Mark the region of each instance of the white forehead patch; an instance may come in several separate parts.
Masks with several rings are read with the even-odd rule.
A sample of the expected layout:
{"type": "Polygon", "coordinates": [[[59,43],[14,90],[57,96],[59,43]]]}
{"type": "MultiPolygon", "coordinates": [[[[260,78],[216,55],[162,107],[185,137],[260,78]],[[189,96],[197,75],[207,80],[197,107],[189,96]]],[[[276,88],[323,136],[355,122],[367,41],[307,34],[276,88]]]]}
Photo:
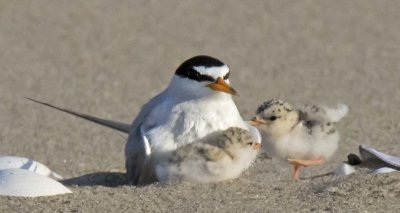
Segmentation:
{"type": "Polygon", "coordinates": [[[229,67],[226,65],[222,65],[224,66],[214,67],[196,66],[192,67],[201,74],[209,75],[210,76],[216,79],[217,77],[221,77],[226,75],[229,71],[229,67]]]}

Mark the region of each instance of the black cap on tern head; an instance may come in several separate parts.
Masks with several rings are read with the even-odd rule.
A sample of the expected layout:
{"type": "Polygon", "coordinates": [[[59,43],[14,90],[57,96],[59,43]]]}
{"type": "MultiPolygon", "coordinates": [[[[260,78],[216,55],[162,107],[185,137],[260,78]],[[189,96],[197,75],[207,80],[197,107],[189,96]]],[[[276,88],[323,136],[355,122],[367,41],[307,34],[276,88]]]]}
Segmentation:
{"type": "MultiPolygon", "coordinates": [[[[202,74],[194,68],[197,67],[203,67],[207,68],[212,67],[220,67],[225,65],[226,64],[217,59],[210,56],[203,55],[199,55],[191,58],[182,63],[177,69],[175,73],[177,75],[184,78],[187,78],[198,81],[210,81],[212,82],[216,80],[212,77],[208,75],[204,74],[202,74]]],[[[226,79],[229,77],[227,75],[226,79]]]]}

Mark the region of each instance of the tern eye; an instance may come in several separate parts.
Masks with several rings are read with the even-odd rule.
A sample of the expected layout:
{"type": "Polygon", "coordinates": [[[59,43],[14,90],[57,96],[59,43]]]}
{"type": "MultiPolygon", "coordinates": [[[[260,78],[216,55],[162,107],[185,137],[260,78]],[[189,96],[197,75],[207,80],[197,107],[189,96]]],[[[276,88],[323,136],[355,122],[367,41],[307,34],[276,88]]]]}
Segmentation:
{"type": "Polygon", "coordinates": [[[228,73],[222,78],[225,80],[227,80],[229,78],[230,72],[229,70],[228,73]]]}
{"type": "Polygon", "coordinates": [[[201,73],[199,77],[200,81],[208,81],[213,82],[216,80],[212,77],[207,75],[203,75],[201,73]]]}
{"type": "Polygon", "coordinates": [[[194,80],[201,82],[202,81],[208,81],[212,82],[216,81],[210,76],[204,74],[200,74],[199,72],[192,68],[190,74],[189,72],[188,78],[194,80]]]}

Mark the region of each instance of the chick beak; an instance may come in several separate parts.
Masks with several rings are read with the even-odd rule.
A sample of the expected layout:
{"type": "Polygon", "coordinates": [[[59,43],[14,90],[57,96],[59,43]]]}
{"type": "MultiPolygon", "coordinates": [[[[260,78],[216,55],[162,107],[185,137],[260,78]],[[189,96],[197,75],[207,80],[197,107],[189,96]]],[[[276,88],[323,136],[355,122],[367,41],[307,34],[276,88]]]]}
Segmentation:
{"type": "Polygon", "coordinates": [[[262,146],[262,144],[260,143],[254,143],[253,146],[254,151],[255,150],[259,150],[262,146]]]}
{"type": "Polygon", "coordinates": [[[248,121],[249,124],[253,126],[259,126],[263,124],[265,124],[265,123],[261,121],[256,117],[255,117],[248,121]]]}
{"type": "Polygon", "coordinates": [[[237,95],[237,92],[228,84],[220,77],[213,83],[211,83],[206,86],[212,89],[212,90],[219,91],[231,94],[232,95],[237,95]]]}

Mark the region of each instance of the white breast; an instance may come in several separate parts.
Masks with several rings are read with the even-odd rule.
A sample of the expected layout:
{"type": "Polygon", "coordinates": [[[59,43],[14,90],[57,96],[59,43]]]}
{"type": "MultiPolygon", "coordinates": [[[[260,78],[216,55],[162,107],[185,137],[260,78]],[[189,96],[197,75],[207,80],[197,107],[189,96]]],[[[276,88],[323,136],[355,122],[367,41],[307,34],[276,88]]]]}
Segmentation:
{"type": "Polygon", "coordinates": [[[314,132],[310,135],[303,125],[298,128],[294,129],[291,133],[285,135],[276,140],[272,141],[267,141],[267,148],[266,146],[267,153],[285,160],[288,159],[299,159],[308,160],[315,159],[320,157],[324,157],[326,159],[330,158],[333,155],[337,148],[339,139],[339,135],[337,132],[333,134],[328,135],[317,132],[314,132]]]}
{"type": "Polygon", "coordinates": [[[166,114],[158,126],[150,130],[146,133],[150,139],[153,152],[161,152],[174,150],[182,145],[190,143],[211,133],[218,130],[223,130],[233,126],[239,127],[247,129],[247,126],[241,117],[232,99],[230,98],[210,99],[199,99],[191,101],[188,101],[167,107],[171,113],[165,112],[166,114]]]}

